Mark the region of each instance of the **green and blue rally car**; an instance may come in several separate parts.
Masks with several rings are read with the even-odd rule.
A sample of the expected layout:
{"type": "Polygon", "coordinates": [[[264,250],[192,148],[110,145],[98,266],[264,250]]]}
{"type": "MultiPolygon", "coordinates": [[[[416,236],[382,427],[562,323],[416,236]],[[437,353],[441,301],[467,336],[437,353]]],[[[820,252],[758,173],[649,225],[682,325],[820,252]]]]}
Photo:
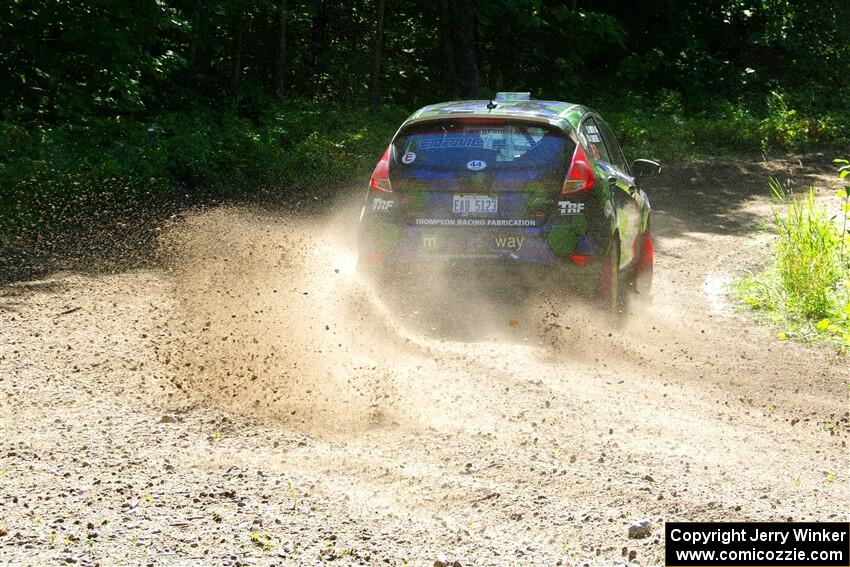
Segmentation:
{"type": "Polygon", "coordinates": [[[500,93],[492,100],[456,101],[427,106],[415,112],[400,127],[373,172],[361,218],[359,266],[380,279],[431,270],[435,265],[457,269],[529,270],[538,280],[597,297],[612,311],[619,309],[629,288],[645,295],[651,286],[653,266],[653,243],[650,233],[650,206],[648,196],[635,185],[635,178],[656,175],[661,167],[650,159],[628,163],[611,129],[597,113],[579,104],[531,99],[529,93],[500,93]]]}

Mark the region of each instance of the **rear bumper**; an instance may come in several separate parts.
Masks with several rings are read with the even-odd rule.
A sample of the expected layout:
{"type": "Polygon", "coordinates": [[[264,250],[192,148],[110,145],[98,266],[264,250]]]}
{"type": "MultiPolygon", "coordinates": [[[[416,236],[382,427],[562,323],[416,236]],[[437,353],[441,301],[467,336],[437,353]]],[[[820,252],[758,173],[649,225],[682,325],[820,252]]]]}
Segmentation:
{"type": "Polygon", "coordinates": [[[555,254],[547,240],[545,227],[492,229],[488,228],[424,227],[378,223],[362,227],[358,265],[361,272],[382,282],[415,287],[420,283],[449,281],[460,286],[473,285],[477,288],[504,289],[556,289],[583,294],[595,294],[602,262],[600,257],[581,267],[567,257],[555,254]]]}
{"type": "Polygon", "coordinates": [[[498,230],[490,229],[468,229],[421,227],[412,226],[403,228],[400,236],[392,250],[388,250],[386,261],[395,264],[449,263],[524,264],[554,266],[559,261],[548,244],[541,229],[535,228],[498,230]]]}
{"type": "Polygon", "coordinates": [[[564,263],[569,263],[568,258],[574,254],[592,257],[603,255],[609,243],[597,233],[590,232],[583,223],[565,224],[544,224],[528,226],[435,226],[406,223],[387,217],[366,215],[361,221],[359,236],[359,248],[362,256],[387,264],[422,263],[454,261],[461,262],[492,261],[550,266],[554,267],[564,263]]]}

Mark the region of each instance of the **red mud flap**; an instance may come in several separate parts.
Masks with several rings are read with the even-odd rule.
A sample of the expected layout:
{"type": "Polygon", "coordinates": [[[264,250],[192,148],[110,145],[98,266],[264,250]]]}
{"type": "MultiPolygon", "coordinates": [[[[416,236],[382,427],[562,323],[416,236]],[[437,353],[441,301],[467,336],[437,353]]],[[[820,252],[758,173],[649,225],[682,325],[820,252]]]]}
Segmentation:
{"type": "Polygon", "coordinates": [[[643,236],[641,252],[637,262],[635,270],[634,287],[636,292],[643,296],[648,297],[652,286],[654,266],[654,244],[651,235],[646,231],[643,236]]]}

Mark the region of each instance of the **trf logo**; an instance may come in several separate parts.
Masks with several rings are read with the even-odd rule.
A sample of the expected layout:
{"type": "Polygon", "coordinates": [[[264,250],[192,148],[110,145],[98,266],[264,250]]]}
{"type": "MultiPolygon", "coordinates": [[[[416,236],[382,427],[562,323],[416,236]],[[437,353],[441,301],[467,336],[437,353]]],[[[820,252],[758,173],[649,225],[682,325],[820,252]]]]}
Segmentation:
{"type": "Polygon", "coordinates": [[[584,211],[585,207],[584,203],[568,201],[559,201],[558,203],[561,215],[575,215],[580,214],[584,211]]]}
{"type": "Polygon", "coordinates": [[[394,206],[394,202],[395,201],[381,198],[375,198],[372,203],[373,207],[373,211],[380,212],[384,212],[389,210],[394,206]]]}

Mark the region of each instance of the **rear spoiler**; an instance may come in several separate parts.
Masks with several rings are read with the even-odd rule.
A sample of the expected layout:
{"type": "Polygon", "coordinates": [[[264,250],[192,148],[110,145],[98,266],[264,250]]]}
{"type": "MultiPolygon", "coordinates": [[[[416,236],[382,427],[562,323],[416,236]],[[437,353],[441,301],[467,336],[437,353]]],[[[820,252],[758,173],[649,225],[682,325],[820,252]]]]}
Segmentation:
{"type": "Polygon", "coordinates": [[[565,132],[569,132],[573,129],[570,127],[565,128],[565,121],[555,120],[551,118],[543,116],[527,115],[490,114],[455,112],[446,113],[412,118],[405,122],[399,130],[403,129],[410,125],[459,119],[495,119],[539,124],[549,126],[565,132]]]}

